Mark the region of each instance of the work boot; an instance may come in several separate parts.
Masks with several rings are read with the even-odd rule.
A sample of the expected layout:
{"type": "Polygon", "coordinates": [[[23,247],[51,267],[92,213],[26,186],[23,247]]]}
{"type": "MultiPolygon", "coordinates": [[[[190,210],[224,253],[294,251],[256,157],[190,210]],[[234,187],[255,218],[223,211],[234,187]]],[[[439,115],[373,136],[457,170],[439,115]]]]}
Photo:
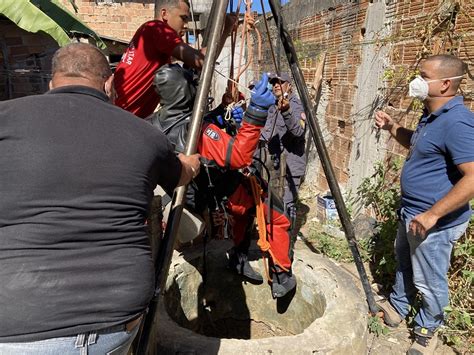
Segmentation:
{"type": "Polygon", "coordinates": [[[258,283],[263,283],[263,277],[256,271],[252,267],[249,262],[247,253],[240,251],[235,248],[232,248],[226,252],[226,254],[228,261],[228,268],[240,275],[242,275],[252,281],[258,283]]]}
{"type": "Polygon", "coordinates": [[[283,297],[296,287],[296,277],[292,274],[291,270],[288,272],[283,271],[276,265],[272,277],[272,292],[273,298],[279,298],[283,297]]]}
{"type": "Polygon", "coordinates": [[[431,331],[426,328],[418,326],[414,328],[414,341],[410,348],[408,349],[407,354],[410,355],[430,355],[434,354],[437,344],[437,335],[431,331]]]}
{"type": "Polygon", "coordinates": [[[399,325],[402,321],[403,320],[400,315],[394,307],[393,307],[388,299],[383,299],[381,300],[376,302],[377,305],[379,309],[383,312],[383,316],[384,322],[387,326],[394,328],[398,327],[399,325]]]}

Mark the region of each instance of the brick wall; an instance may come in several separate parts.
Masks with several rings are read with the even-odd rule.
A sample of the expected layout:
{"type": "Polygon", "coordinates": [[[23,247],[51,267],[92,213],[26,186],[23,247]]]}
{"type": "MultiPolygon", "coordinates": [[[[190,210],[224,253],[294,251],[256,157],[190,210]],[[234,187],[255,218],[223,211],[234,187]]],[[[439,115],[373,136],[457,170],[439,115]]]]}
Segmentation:
{"type": "MultiPolygon", "coordinates": [[[[382,105],[403,124],[412,126],[421,112],[407,95],[407,84],[415,72],[419,60],[425,53],[442,53],[451,52],[457,54],[472,67],[474,55],[474,6],[462,0],[459,8],[452,8],[437,0],[410,1],[366,1],[347,1],[321,9],[315,7],[313,13],[305,11],[303,16],[291,6],[298,6],[298,1],[291,2],[287,8],[283,8],[283,15],[294,41],[305,79],[308,86],[313,80],[318,57],[324,50],[327,54],[323,80],[323,92],[318,113],[318,117],[337,178],[342,187],[354,188],[351,180],[360,181],[361,176],[353,176],[358,163],[354,155],[375,155],[376,146],[368,146],[364,152],[356,138],[364,122],[364,135],[372,135],[382,146],[379,153],[388,158],[394,155],[402,157],[407,153],[384,133],[380,134],[372,128],[373,110],[382,105]],[[371,104],[363,106],[357,104],[361,97],[369,95],[371,104]],[[379,31],[369,30],[374,22],[384,20],[379,31]],[[384,11],[369,18],[367,14],[376,6],[384,11]],[[368,83],[363,78],[373,76],[368,83]],[[368,46],[372,51],[367,54],[368,46]]],[[[314,151],[309,164],[317,167],[316,174],[307,175],[307,182],[318,191],[328,190],[326,179],[314,151]]],[[[474,81],[470,79],[463,82],[462,89],[468,107],[474,110],[474,81]]],[[[272,60],[262,63],[262,70],[274,70],[272,60]]],[[[263,58],[271,58],[268,43],[263,43],[266,50],[263,58]]],[[[272,31],[273,48],[278,48],[274,27],[272,31]]],[[[280,61],[286,65],[286,58],[282,52],[280,61]]],[[[370,175],[367,169],[359,174],[370,175]]]]}
{"type": "MultiPolygon", "coordinates": [[[[461,2],[460,8],[454,8],[435,0],[427,0],[415,2],[405,2],[401,1],[393,3],[390,8],[392,12],[389,17],[392,23],[390,61],[387,69],[390,79],[386,80],[385,95],[389,107],[388,111],[404,125],[410,127],[414,127],[421,113],[421,109],[407,94],[407,84],[416,72],[420,60],[424,55],[433,54],[449,53],[457,55],[469,66],[472,72],[474,61],[474,24],[472,20],[474,13],[474,7],[466,2],[461,2]]],[[[466,106],[474,111],[474,81],[466,75],[461,87],[461,91],[464,96],[466,106]]],[[[402,157],[406,156],[406,151],[392,139],[387,139],[387,157],[402,157]]]]}
{"type": "Polygon", "coordinates": [[[32,94],[39,94],[47,91],[50,77],[51,63],[51,58],[58,46],[56,42],[48,35],[39,33],[32,33],[24,31],[7,19],[1,19],[0,25],[0,100],[4,100],[32,94]]]}
{"type": "Polygon", "coordinates": [[[145,22],[154,19],[154,0],[132,1],[125,1],[109,0],[105,1],[87,0],[75,0],[78,10],[77,14],[68,0],[61,0],[64,6],[73,13],[86,24],[100,35],[117,38],[122,40],[129,41],[139,26],[145,22]]]}
{"type": "MultiPolygon", "coordinates": [[[[4,100],[27,95],[44,93],[48,88],[48,83],[50,78],[51,58],[58,46],[56,42],[48,35],[40,33],[30,33],[23,30],[7,19],[2,19],[0,23],[0,100],[4,100]]],[[[128,42],[141,24],[153,18],[154,14],[154,1],[121,1],[109,0],[105,1],[87,0],[75,0],[78,10],[76,14],[69,0],[61,0],[64,6],[100,35],[119,39],[128,42]]],[[[122,42],[106,41],[108,47],[107,54],[115,54],[113,60],[117,61],[119,56],[123,53],[126,47],[122,42]]]]}

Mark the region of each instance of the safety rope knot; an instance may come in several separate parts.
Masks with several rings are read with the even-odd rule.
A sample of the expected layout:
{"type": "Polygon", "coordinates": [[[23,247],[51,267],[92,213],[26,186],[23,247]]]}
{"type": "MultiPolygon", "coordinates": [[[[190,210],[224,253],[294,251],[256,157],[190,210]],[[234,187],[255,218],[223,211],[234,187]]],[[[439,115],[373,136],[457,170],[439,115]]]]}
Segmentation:
{"type": "Polygon", "coordinates": [[[231,119],[233,110],[239,107],[243,107],[241,106],[246,103],[246,100],[240,100],[240,101],[233,103],[235,102],[230,103],[226,108],[226,111],[224,119],[227,121],[228,121],[231,119]]]}

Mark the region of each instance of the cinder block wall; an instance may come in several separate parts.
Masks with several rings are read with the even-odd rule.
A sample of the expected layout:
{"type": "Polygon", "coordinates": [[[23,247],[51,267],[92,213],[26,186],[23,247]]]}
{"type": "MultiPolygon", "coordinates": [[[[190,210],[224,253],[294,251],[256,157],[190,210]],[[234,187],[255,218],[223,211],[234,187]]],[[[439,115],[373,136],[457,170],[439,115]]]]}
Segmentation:
{"type": "MultiPolygon", "coordinates": [[[[327,55],[323,79],[322,93],[317,115],[335,172],[342,189],[355,191],[364,177],[371,176],[374,162],[395,157],[404,157],[406,152],[384,132],[376,132],[373,123],[373,114],[376,109],[384,108],[404,125],[413,126],[421,114],[420,106],[407,96],[408,83],[415,74],[421,57],[428,53],[455,53],[468,63],[472,73],[474,53],[474,6],[465,0],[458,8],[447,6],[436,0],[404,1],[349,1],[321,2],[308,5],[302,0],[292,0],[288,6],[283,8],[282,12],[293,39],[307,85],[312,83],[320,54],[325,51],[327,55]]],[[[313,147],[309,155],[309,164],[305,188],[315,192],[326,191],[328,187],[316,153],[313,147]]],[[[474,81],[468,78],[461,86],[467,106],[474,110],[474,81]]],[[[274,70],[272,60],[267,60],[258,67],[255,63],[253,70],[274,70]]],[[[280,49],[282,70],[287,69],[285,53],[280,49]]],[[[272,46],[278,51],[275,28],[272,28],[272,46]]],[[[264,58],[271,58],[268,43],[264,43],[264,58]]]]}

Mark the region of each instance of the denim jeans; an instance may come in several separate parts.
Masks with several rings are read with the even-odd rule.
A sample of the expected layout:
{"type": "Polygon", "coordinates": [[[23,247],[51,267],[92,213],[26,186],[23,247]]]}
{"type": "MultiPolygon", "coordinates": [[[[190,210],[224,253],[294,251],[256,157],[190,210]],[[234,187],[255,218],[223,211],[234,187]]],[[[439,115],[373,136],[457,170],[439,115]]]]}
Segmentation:
{"type": "Polygon", "coordinates": [[[44,355],[126,355],[140,327],[136,326],[133,330],[129,332],[124,329],[116,331],[99,331],[92,333],[80,334],[76,336],[53,338],[39,341],[15,343],[0,343],[0,355],[35,355],[39,354],[44,355]]]}
{"type": "Polygon", "coordinates": [[[410,219],[401,219],[395,243],[395,248],[397,260],[397,267],[395,283],[390,298],[391,303],[403,318],[407,316],[418,292],[420,292],[422,299],[422,305],[414,320],[417,325],[434,331],[444,323],[444,309],[449,303],[449,296],[447,274],[449,268],[452,249],[455,243],[463,234],[468,226],[468,222],[449,228],[440,230],[433,228],[424,239],[408,231],[410,219]]]}

